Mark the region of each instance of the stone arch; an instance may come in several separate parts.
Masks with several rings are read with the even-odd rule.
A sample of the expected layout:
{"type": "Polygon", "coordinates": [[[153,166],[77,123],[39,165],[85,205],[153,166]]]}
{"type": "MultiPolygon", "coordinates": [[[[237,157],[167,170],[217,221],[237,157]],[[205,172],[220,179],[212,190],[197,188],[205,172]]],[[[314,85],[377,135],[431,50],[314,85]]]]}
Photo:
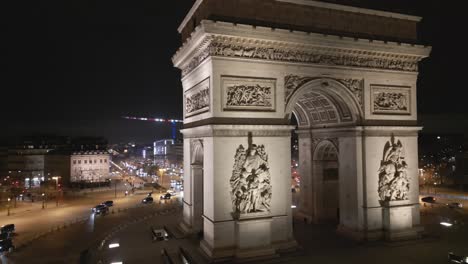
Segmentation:
{"type": "Polygon", "coordinates": [[[196,139],[191,142],[191,164],[194,165],[194,164],[203,166],[203,141],[200,139],[196,139]]]}
{"type": "Polygon", "coordinates": [[[340,199],[342,185],[339,179],[339,171],[346,171],[340,168],[341,164],[339,158],[339,143],[341,134],[340,129],[347,128],[353,128],[362,123],[363,115],[359,97],[341,81],[336,79],[319,77],[311,78],[296,87],[291,89],[286,104],[285,112],[288,118],[291,118],[291,113],[295,115],[298,123],[299,143],[299,163],[301,179],[301,188],[299,200],[300,207],[298,211],[303,213],[306,218],[314,222],[329,221],[336,222],[339,218],[340,199]]]}
{"type": "Polygon", "coordinates": [[[353,126],[361,123],[363,112],[358,100],[354,94],[344,85],[340,82],[334,79],[328,78],[315,78],[295,88],[291,95],[287,100],[285,110],[286,115],[290,120],[291,114],[295,114],[300,128],[319,128],[341,126],[353,126]]]}
{"type": "Polygon", "coordinates": [[[339,196],[340,192],[339,187],[339,166],[338,149],[333,140],[327,139],[321,139],[314,148],[313,153],[313,172],[316,178],[317,192],[315,196],[317,208],[316,209],[316,220],[321,221],[328,221],[337,222],[339,218],[339,196]]]}
{"type": "Polygon", "coordinates": [[[192,196],[192,221],[191,232],[198,232],[203,230],[203,222],[204,200],[203,194],[204,176],[204,154],[203,139],[193,139],[191,142],[191,157],[190,172],[191,176],[192,196]]]}

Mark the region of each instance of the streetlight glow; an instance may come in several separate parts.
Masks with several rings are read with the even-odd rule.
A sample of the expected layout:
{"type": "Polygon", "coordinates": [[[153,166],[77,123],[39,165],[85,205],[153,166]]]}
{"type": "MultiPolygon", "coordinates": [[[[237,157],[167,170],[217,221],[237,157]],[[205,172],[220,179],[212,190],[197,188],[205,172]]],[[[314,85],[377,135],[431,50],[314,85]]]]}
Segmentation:
{"type": "Polygon", "coordinates": [[[109,244],[109,248],[116,248],[120,246],[119,243],[111,243],[113,244],[109,244]]]}
{"type": "Polygon", "coordinates": [[[453,225],[450,223],[444,222],[440,222],[440,224],[444,226],[450,227],[453,225]]]}

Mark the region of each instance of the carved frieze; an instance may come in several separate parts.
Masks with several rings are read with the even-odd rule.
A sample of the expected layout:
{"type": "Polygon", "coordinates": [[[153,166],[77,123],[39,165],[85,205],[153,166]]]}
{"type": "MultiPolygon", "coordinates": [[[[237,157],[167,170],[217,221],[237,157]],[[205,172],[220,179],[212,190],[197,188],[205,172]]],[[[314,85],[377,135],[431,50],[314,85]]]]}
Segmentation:
{"type": "Polygon", "coordinates": [[[410,186],[409,182],[410,182],[407,172],[408,166],[405,161],[404,155],[403,146],[400,140],[396,140],[393,135],[390,140],[385,144],[382,158],[378,172],[379,176],[378,191],[379,197],[381,202],[404,200],[408,200],[408,195],[410,186]]]}
{"type": "Polygon", "coordinates": [[[245,77],[227,76],[222,76],[223,100],[223,110],[242,110],[265,111],[275,111],[275,98],[276,80],[274,79],[245,77]]]}
{"type": "Polygon", "coordinates": [[[210,84],[209,77],[198,84],[186,91],[184,95],[185,117],[189,117],[198,114],[209,111],[210,103],[210,84]]]}
{"type": "Polygon", "coordinates": [[[410,114],[410,87],[394,86],[372,85],[371,86],[372,103],[371,108],[373,114],[410,114]]]}
{"type": "Polygon", "coordinates": [[[369,68],[403,71],[416,72],[418,69],[418,63],[419,57],[413,56],[384,53],[380,53],[373,51],[362,51],[348,50],[336,48],[307,46],[303,45],[286,44],[282,42],[268,41],[253,41],[248,39],[232,37],[214,36],[208,38],[209,45],[204,42],[200,45],[199,52],[184,68],[182,74],[184,76],[195,68],[209,56],[232,57],[246,58],[290,62],[311,63],[316,64],[338,66],[345,66],[369,68]]]}
{"type": "Polygon", "coordinates": [[[237,148],[234,158],[234,164],[232,174],[230,181],[232,202],[234,217],[238,218],[243,215],[262,213],[269,213],[271,206],[272,189],[268,161],[268,156],[263,145],[258,146],[251,143],[251,138],[249,138],[249,145],[246,150],[242,144],[237,148]]]}

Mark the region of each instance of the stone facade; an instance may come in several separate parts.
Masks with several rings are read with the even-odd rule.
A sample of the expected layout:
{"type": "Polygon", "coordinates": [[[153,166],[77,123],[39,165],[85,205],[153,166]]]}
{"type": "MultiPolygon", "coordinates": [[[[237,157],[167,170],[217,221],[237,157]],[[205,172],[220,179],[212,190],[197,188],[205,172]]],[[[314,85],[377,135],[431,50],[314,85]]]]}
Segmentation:
{"type": "Polygon", "coordinates": [[[110,156],[107,152],[95,151],[85,151],[81,152],[73,152],[70,157],[70,182],[78,182],[82,181],[89,182],[101,182],[108,178],[109,178],[109,160],[110,156]]]}
{"type": "MultiPolygon", "coordinates": [[[[417,163],[417,133],[416,85],[418,62],[429,54],[430,48],[416,45],[359,38],[364,33],[358,25],[351,33],[356,33],[354,38],[247,25],[237,23],[202,20],[194,30],[189,24],[190,19],[198,19],[213,11],[212,6],[217,1],[198,1],[179,30],[186,36],[186,41],[173,58],[174,65],[182,70],[184,95],[190,94],[200,83],[209,88],[209,108],[196,115],[191,115],[186,107],[184,115],[184,218],[181,227],[188,232],[204,231],[204,238],[200,246],[207,255],[214,259],[268,255],[295,246],[292,230],[292,218],[290,180],[290,137],[293,127],[288,124],[293,113],[299,122],[299,167],[302,175],[301,198],[296,214],[314,222],[336,218],[339,210],[339,231],[345,235],[364,240],[381,239],[397,239],[417,236],[419,220],[417,163]],[[406,153],[397,157],[388,154],[401,145],[406,153]],[[396,167],[395,173],[383,166],[396,167]],[[190,28],[190,36],[184,31],[190,28]]],[[[297,5],[313,13],[323,7],[333,14],[339,9],[347,17],[357,16],[365,20],[369,18],[366,14],[376,17],[376,29],[380,21],[389,20],[389,14],[364,10],[358,15],[355,9],[334,5],[313,6],[315,11],[310,11],[312,1],[287,0],[281,1],[255,1],[254,8],[260,8],[268,2],[274,11],[285,3],[297,5]]],[[[417,19],[394,13],[395,25],[412,25],[417,19]]],[[[393,31],[382,33],[394,38],[402,37],[415,38],[415,32],[410,30],[405,33],[393,31]]],[[[329,30],[339,28],[324,17],[323,22],[329,30]]],[[[284,14],[285,20],[294,16],[294,12],[284,14]]],[[[237,1],[242,8],[247,1],[237,1]]],[[[218,9],[229,14],[232,9],[218,9]]],[[[245,14],[231,14],[239,19],[245,14]]],[[[234,1],[226,1],[227,6],[234,1]]]]}

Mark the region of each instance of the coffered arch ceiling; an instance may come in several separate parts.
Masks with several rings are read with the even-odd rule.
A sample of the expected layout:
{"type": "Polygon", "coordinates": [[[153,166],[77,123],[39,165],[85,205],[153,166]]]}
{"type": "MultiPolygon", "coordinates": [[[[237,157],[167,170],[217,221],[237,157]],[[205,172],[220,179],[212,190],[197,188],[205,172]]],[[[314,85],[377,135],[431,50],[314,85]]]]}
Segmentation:
{"type": "Polygon", "coordinates": [[[297,118],[299,127],[303,128],[308,127],[313,128],[355,125],[360,119],[359,111],[353,105],[355,102],[352,97],[346,94],[345,88],[338,84],[331,84],[328,80],[325,86],[323,80],[320,82],[314,81],[304,85],[295,92],[295,96],[292,96],[288,104],[288,105],[292,112],[297,118]]]}

